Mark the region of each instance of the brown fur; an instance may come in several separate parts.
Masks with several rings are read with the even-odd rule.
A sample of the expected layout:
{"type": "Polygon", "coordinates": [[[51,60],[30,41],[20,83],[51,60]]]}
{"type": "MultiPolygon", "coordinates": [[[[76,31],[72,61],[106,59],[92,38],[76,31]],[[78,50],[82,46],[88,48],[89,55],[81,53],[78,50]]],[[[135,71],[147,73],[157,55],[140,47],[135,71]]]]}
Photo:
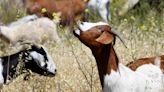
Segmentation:
{"type": "Polygon", "coordinates": [[[72,24],[73,23],[82,18],[82,13],[84,12],[85,8],[85,2],[81,0],[25,0],[24,4],[27,9],[28,13],[33,14],[37,14],[39,16],[44,16],[48,17],[52,19],[53,18],[52,14],[57,12],[61,12],[61,24],[66,25],[72,24]],[[46,8],[47,12],[43,14],[42,12],[41,14],[41,10],[44,8],[46,8]]]}
{"type": "MultiPolygon", "coordinates": [[[[149,57],[147,58],[142,58],[131,62],[127,64],[128,67],[135,71],[138,67],[144,64],[149,64],[150,63],[154,64],[154,62],[156,57],[149,57]]],[[[160,67],[163,71],[164,70],[164,55],[160,56],[159,56],[161,60],[161,65],[160,67]]],[[[164,72],[163,72],[163,73],[164,73],[164,72]]]]}

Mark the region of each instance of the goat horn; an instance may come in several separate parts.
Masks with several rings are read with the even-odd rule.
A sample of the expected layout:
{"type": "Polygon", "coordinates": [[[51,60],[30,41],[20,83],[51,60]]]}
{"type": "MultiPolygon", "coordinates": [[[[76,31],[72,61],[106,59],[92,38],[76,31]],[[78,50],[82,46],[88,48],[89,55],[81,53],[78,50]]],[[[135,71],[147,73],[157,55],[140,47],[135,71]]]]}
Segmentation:
{"type": "Polygon", "coordinates": [[[126,48],[128,47],[125,45],[125,42],[123,38],[124,38],[122,34],[118,31],[114,29],[111,29],[110,32],[117,36],[121,41],[126,48]]]}

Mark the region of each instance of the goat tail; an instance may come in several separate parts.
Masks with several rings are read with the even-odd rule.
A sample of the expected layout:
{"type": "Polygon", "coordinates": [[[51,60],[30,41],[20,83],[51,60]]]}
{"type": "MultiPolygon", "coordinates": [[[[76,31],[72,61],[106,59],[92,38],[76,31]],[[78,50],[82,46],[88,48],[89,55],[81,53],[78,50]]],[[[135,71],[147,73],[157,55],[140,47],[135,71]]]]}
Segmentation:
{"type": "Polygon", "coordinates": [[[161,58],[157,56],[154,61],[154,64],[160,68],[161,64],[161,58]]]}

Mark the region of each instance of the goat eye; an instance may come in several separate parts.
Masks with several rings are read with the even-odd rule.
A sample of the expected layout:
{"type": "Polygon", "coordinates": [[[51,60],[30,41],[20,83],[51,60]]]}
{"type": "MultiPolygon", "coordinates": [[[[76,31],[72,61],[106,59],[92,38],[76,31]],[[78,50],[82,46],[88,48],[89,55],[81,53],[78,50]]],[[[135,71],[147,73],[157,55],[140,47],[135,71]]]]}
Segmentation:
{"type": "Polygon", "coordinates": [[[47,68],[47,64],[46,63],[44,67],[47,68]]]}

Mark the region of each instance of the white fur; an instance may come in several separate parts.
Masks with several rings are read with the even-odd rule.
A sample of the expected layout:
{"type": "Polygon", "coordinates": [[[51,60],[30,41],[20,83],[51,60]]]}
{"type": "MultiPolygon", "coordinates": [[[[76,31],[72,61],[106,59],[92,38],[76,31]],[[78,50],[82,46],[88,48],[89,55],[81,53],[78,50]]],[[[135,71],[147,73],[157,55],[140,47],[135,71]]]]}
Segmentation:
{"type": "Polygon", "coordinates": [[[156,57],[154,61],[155,65],[158,65],[156,66],[160,67],[160,63],[162,62],[160,57],[156,57]]]}
{"type": "MultiPolygon", "coordinates": [[[[83,23],[79,23],[78,25],[82,32],[83,31],[87,31],[93,27],[101,25],[110,25],[104,22],[98,22],[94,23],[86,22],[81,22],[83,23]]],[[[78,29],[76,29],[75,32],[77,35],[80,35],[80,30],[78,29]]]]}
{"type": "Polygon", "coordinates": [[[76,29],[75,32],[77,35],[80,35],[80,30],[78,29],[76,29]]]}
{"type": "Polygon", "coordinates": [[[25,24],[29,22],[37,19],[38,17],[35,15],[30,15],[23,17],[14,22],[13,22],[7,26],[10,27],[17,27],[18,25],[18,27],[23,24],[25,24]]]}
{"type": "MultiPolygon", "coordinates": [[[[107,16],[108,14],[107,13],[109,12],[106,7],[107,2],[111,1],[109,0],[89,0],[88,4],[87,5],[91,10],[96,11],[97,10],[100,15],[105,22],[108,22],[107,16]]],[[[110,19],[110,15],[109,13],[109,17],[110,19]]],[[[108,8],[109,8],[109,7],[108,6],[108,8]]]]}
{"type": "Polygon", "coordinates": [[[45,63],[43,55],[40,54],[35,51],[32,51],[30,54],[31,57],[36,61],[39,66],[43,67],[45,64],[45,63]]]}
{"type": "Polygon", "coordinates": [[[54,41],[57,42],[61,42],[61,41],[58,35],[56,27],[57,24],[56,24],[51,20],[47,18],[43,17],[44,18],[39,18],[33,21],[30,21],[26,23],[21,24],[23,25],[18,25],[15,27],[0,26],[2,36],[9,40],[12,44],[15,44],[20,41],[29,41],[35,43],[43,43],[47,41],[48,40],[54,41]]]}
{"type": "Polygon", "coordinates": [[[4,82],[3,73],[2,75],[3,70],[2,59],[0,57],[0,84],[1,86],[4,82]]]}
{"type": "Polygon", "coordinates": [[[162,76],[163,76],[162,72],[159,67],[155,66],[156,65],[149,64],[143,65],[136,70],[135,72],[130,69],[124,65],[123,64],[119,64],[119,69],[118,71],[114,71],[112,70],[110,75],[105,75],[104,82],[104,86],[103,91],[106,92],[160,92],[160,90],[164,87],[162,83],[162,76]]]}
{"type": "Polygon", "coordinates": [[[89,22],[82,22],[82,23],[78,25],[82,31],[86,31],[92,28],[92,27],[104,25],[110,25],[108,23],[102,22],[91,23],[89,22]]]}

